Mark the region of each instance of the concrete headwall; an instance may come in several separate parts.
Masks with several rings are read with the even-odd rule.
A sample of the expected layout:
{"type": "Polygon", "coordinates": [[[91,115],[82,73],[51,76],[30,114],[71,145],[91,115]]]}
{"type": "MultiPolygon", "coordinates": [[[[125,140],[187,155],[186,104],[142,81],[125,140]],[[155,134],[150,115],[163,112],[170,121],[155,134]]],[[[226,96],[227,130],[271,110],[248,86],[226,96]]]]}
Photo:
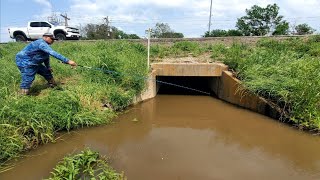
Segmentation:
{"type": "Polygon", "coordinates": [[[265,99],[254,94],[245,89],[241,86],[241,82],[237,78],[233,77],[232,73],[228,71],[223,71],[221,77],[219,78],[213,78],[211,84],[211,90],[216,94],[218,98],[230,103],[233,104],[237,105],[241,107],[246,108],[259,113],[262,114],[266,115],[273,118],[279,118],[280,114],[280,110],[275,108],[275,105],[265,99]]]}
{"type": "Polygon", "coordinates": [[[133,103],[137,103],[149,99],[154,98],[157,94],[159,87],[157,84],[156,77],[159,76],[199,76],[206,77],[210,76],[212,77],[209,84],[211,91],[215,93],[218,98],[225,101],[230,103],[268,116],[276,119],[280,117],[281,110],[274,104],[261,97],[258,96],[244,89],[241,84],[241,81],[234,77],[231,72],[227,71],[227,65],[216,63],[218,64],[213,64],[201,67],[201,64],[153,64],[152,67],[153,69],[146,82],[146,87],[144,91],[140,94],[135,97],[133,103]]]}
{"type": "Polygon", "coordinates": [[[144,90],[133,99],[133,104],[135,104],[149,99],[153,98],[157,95],[158,89],[156,81],[156,70],[152,70],[152,71],[149,75],[147,80],[146,81],[146,86],[144,90]]]}
{"type": "Polygon", "coordinates": [[[228,69],[228,66],[227,66],[222,63],[172,63],[153,63],[152,65],[152,69],[156,70],[157,77],[158,76],[193,76],[210,77],[221,76],[222,72],[228,69]]]}

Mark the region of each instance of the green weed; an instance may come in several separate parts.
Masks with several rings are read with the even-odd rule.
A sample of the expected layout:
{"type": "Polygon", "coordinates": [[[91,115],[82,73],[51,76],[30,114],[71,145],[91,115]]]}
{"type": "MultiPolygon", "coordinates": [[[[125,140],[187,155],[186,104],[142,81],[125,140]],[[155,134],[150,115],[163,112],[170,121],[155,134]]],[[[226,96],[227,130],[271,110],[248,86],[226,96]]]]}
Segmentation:
{"type": "Polygon", "coordinates": [[[53,172],[51,172],[52,176],[47,180],[57,180],[66,179],[70,180],[79,179],[84,179],[117,180],[125,179],[123,172],[122,174],[118,173],[109,166],[106,158],[101,156],[100,156],[98,152],[91,151],[90,149],[86,149],[80,153],[72,156],[68,156],[58,163],[53,172]]]}

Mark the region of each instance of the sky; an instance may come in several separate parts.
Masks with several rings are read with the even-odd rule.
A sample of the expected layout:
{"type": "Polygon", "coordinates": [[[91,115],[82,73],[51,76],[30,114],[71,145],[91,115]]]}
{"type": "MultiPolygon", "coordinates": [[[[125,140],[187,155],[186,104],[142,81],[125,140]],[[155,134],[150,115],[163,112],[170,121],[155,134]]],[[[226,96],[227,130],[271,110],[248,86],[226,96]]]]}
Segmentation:
{"type": "MultiPolygon", "coordinates": [[[[111,25],[127,33],[139,35],[141,37],[146,37],[145,30],[155,27],[155,23],[168,23],[171,28],[176,32],[182,33],[187,37],[201,37],[208,30],[210,9],[210,4],[211,0],[116,0],[22,0],[0,0],[0,23],[1,29],[0,42],[5,42],[12,41],[9,36],[8,31],[8,27],[26,27],[28,21],[43,21],[54,12],[58,15],[66,13],[70,18],[69,25],[79,27],[83,27],[89,23],[102,23],[105,17],[109,18],[111,25]]],[[[245,10],[250,8],[254,5],[258,5],[265,8],[267,5],[276,3],[280,7],[279,14],[284,16],[285,20],[289,21],[290,25],[306,23],[316,30],[320,34],[320,0],[228,0],[212,0],[212,8],[211,29],[235,29],[237,19],[245,15],[245,10]]]]}

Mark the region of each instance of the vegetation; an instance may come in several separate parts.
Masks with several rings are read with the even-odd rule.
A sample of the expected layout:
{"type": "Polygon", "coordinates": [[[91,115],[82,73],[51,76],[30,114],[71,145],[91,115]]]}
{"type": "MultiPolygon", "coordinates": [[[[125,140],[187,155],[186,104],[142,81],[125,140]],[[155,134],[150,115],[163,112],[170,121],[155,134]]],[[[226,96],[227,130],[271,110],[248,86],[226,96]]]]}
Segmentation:
{"type": "Polygon", "coordinates": [[[181,33],[178,33],[171,29],[169,25],[170,24],[164,23],[156,23],[155,27],[151,30],[153,30],[151,34],[151,37],[156,38],[182,38],[185,36],[181,33]]]}
{"type": "Polygon", "coordinates": [[[105,39],[140,39],[140,37],[138,35],[134,34],[128,34],[124,32],[113,26],[109,26],[106,24],[88,24],[80,31],[82,31],[83,37],[82,39],[92,40],[105,39]]]}
{"type": "Polygon", "coordinates": [[[279,6],[276,4],[270,5],[270,4],[265,8],[255,5],[250,8],[252,9],[246,9],[246,13],[247,15],[242,17],[238,19],[236,27],[247,36],[251,34],[257,36],[262,36],[272,32],[272,28],[277,29],[281,29],[277,26],[288,27],[289,29],[288,23],[282,19],[284,17],[279,15],[279,6]]]}
{"type": "Polygon", "coordinates": [[[76,179],[90,179],[111,180],[120,180],[125,179],[123,173],[121,174],[118,173],[108,165],[108,160],[104,157],[100,156],[98,152],[91,151],[90,149],[86,149],[80,153],[73,156],[66,157],[55,167],[53,172],[51,172],[52,176],[47,180],[56,180],[67,179],[71,180],[76,179]]]}
{"type": "Polygon", "coordinates": [[[204,33],[206,34],[202,36],[204,37],[220,37],[235,36],[243,36],[242,32],[238,30],[231,29],[226,31],[227,30],[216,29],[214,30],[213,30],[209,32],[208,31],[204,33]]]}
{"type": "Polygon", "coordinates": [[[226,30],[218,29],[213,30],[210,32],[206,31],[203,37],[215,37],[238,36],[249,36],[282,35],[287,35],[291,34],[300,35],[304,35],[311,34],[316,31],[306,23],[295,26],[292,32],[289,31],[290,26],[288,21],[283,20],[284,16],[279,15],[279,11],[280,7],[276,4],[269,4],[266,8],[255,5],[250,8],[251,9],[246,9],[246,15],[242,17],[238,18],[236,25],[237,29],[226,30]]]}
{"type": "Polygon", "coordinates": [[[82,68],[72,69],[68,66],[64,65],[53,59],[51,61],[59,88],[48,89],[45,82],[42,77],[38,76],[32,86],[31,91],[32,96],[23,97],[18,95],[20,79],[20,74],[15,64],[15,54],[23,48],[26,44],[15,43],[11,43],[0,46],[0,147],[0,167],[2,167],[6,161],[19,156],[23,151],[28,150],[42,144],[54,141],[56,132],[62,130],[70,130],[81,127],[110,123],[111,119],[120,111],[131,104],[132,98],[143,89],[145,83],[143,78],[147,74],[146,49],[143,45],[124,42],[109,42],[99,41],[94,43],[66,42],[53,44],[53,48],[70,59],[75,59],[79,65],[90,66],[100,69],[88,69],[82,68]]]}
{"type": "Polygon", "coordinates": [[[305,22],[304,24],[300,24],[295,27],[295,32],[296,30],[295,34],[300,35],[313,34],[311,33],[315,32],[315,30],[307,24],[305,22]]]}
{"type": "Polygon", "coordinates": [[[284,116],[294,122],[302,128],[314,130],[320,130],[320,75],[319,71],[320,65],[320,36],[315,36],[306,41],[294,38],[282,41],[267,39],[260,40],[256,47],[250,47],[245,45],[235,44],[228,48],[222,45],[219,46],[214,53],[214,57],[225,62],[230,68],[235,70],[238,78],[242,80],[243,85],[248,89],[272,101],[282,108],[284,116]]]}
{"type": "Polygon", "coordinates": [[[151,46],[150,51],[151,57],[156,58],[175,57],[184,57],[190,55],[194,56],[198,56],[206,52],[210,52],[210,50],[211,46],[206,44],[202,44],[195,42],[181,41],[183,42],[178,42],[174,43],[174,45],[169,47],[167,46],[158,45],[158,44],[151,46]]]}

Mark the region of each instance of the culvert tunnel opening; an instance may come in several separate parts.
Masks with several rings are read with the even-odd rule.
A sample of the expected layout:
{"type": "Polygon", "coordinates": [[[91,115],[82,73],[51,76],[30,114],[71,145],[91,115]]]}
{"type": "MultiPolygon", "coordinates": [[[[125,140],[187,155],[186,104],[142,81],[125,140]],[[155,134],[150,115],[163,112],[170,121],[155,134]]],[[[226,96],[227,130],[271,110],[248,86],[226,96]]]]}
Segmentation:
{"type": "Polygon", "coordinates": [[[158,91],[157,94],[170,95],[190,95],[209,96],[215,96],[212,90],[212,84],[213,80],[218,77],[214,77],[192,76],[158,76],[156,77],[157,83],[157,87],[158,91]]]}

